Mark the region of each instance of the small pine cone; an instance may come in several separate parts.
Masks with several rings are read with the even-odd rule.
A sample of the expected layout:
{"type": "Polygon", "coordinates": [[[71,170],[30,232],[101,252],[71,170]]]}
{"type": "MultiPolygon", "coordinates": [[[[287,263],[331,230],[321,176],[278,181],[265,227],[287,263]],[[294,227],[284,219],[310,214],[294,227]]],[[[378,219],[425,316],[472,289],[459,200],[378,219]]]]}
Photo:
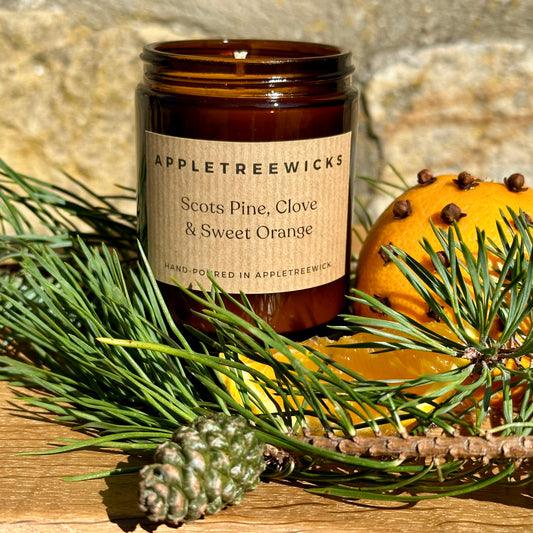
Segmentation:
{"type": "Polygon", "coordinates": [[[246,493],[257,487],[260,475],[265,469],[264,451],[266,447],[258,439],[253,429],[244,418],[236,416],[229,417],[221,413],[215,413],[209,417],[201,416],[192,425],[179,428],[174,434],[171,441],[163,442],[157,449],[154,456],[155,464],[145,466],[141,471],[139,505],[151,521],[177,525],[195,520],[205,515],[214,514],[229,505],[240,503],[246,493]]]}

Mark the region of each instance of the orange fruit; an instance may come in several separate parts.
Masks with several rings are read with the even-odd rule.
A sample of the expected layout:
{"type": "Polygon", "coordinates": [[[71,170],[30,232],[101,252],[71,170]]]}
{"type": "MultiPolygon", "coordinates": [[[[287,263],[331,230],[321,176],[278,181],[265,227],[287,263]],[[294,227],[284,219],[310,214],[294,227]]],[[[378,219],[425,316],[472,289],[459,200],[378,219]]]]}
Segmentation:
{"type": "MultiPolygon", "coordinates": [[[[501,183],[479,180],[466,172],[455,175],[442,175],[434,178],[428,170],[419,172],[419,183],[402,194],[386,208],[367,234],[358,258],[355,287],[360,290],[385,302],[393,309],[409,316],[423,324],[435,320],[428,314],[429,306],[410,284],[398,268],[383,253],[382,248],[391,244],[405,252],[431,271],[435,269],[428,254],[423,249],[420,243],[425,237],[436,252],[442,249],[430,225],[431,220],[436,227],[446,230],[450,227],[450,219],[457,220],[462,240],[475,255],[477,248],[477,228],[484,230],[487,238],[500,243],[496,222],[502,220],[501,211],[507,215],[507,207],[518,214],[522,211],[533,216],[533,189],[523,186],[523,175],[514,174],[501,183]]],[[[356,302],[354,309],[355,315],[380,318],[385,318],[368,306],[356,302]]]]}
{"type": "MultiPolygon", "coordinates": [[[[381,340],[382,336],[360,333],[334,340],[324,337],[313,337],[299,344],[307,348],[316,350],[356,373],[369,380],[393,380],[406,381],[430,374],[438,374],[467,365],[468,361],[445,354],[404,349],[381,353],[373,349],[347,346],[351,344],[381,340]]],[[[283,401],[272,390],[270,397],[251,373],[243,372],[239,375],[246,384],[247,388],[255,393],[263,405],[263,410],[275,413],[283,401]]],[[[368,407],[349,400],[349,404],[359,412],[350,412],[352,422],[358,426],[358,434],[369,435],[375,434],[368,422],[371,416],[378,420],[383,419],[383,415],[368,407]],[[363,416],[365,408],[369,413],[363,416]]],[[[239,360],[251,369],[261,372],[266,378],[275,379],[274,369],[269,365],[259,363],[249,358],[241,356],[239,360]]],[[[236,383],[227,374],[219,373],[220,377],[232,397],[242,405],[246,403],[236,383]]],[[[422,396],[437,392],[447,384],[437,382],[410,389],[410,391],[422,396]]],[[[317,365],[309,358],[308,353],[290,347],[290,353],[311,370],[318,370],[317,365]]],[[[324,429],[316,416],[306,416],[307,427],[313,434],[324,433],[324,429]]],[[[382,421],[380,431],[384,434],[391,434],[397,431],[393,425],[382,421]]],[[[436,404],[422,401],[416,407],[425,412],[430,412],[436,404]]],[[[402,420],[402,425],[408,430],[417,424],[414,418],[402,420]]],[[[431,327],[440,330],[451,338],[453,334],[449,329],[439,323],[431,327]]],[[[273,355],[280,362],[290,363],[289,358],[274,350],[273,355]]],[[[305,409],[305,402],[303,398],[291,398],[291,407],[295,407],[297,403],[305,409]]],[[[330,367],[340,377],[347,380],[353,379],[340,370],[330,367]]],[[[257,414],[262,411],[252,399],[251,410],[257,414]]],[[[324,401],[325,408],[334,412],[334,407],[330,401],[324,401]]],[[[436,403],[443,396],[438,396],[436,403]]]]}

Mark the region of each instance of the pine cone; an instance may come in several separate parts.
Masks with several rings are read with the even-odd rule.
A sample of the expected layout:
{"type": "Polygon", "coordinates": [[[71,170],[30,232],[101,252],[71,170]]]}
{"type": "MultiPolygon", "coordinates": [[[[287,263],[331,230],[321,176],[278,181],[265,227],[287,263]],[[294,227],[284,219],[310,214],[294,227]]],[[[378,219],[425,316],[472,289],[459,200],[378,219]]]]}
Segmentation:
{"type": "Polygon", "coordinates": [[[205,515],[214,514],[229,505],[240,503],[246,492],[253,490],[258,484],[260,475],[266,467],[263,455],[265,448],[264,444],[258,440],[252,427],[240,416],[228,416],[221,413],[215,413],[209,417],[201,415],[192,425],[179,428],[174,434],[171,441],[165,442],[158,446],[154,456],[155,464],[145,466],[141,471],[139,506],[147,515],[149,519],[155,522],[166,522],[172,525],[177,525],[195,520],[205,515]]]}

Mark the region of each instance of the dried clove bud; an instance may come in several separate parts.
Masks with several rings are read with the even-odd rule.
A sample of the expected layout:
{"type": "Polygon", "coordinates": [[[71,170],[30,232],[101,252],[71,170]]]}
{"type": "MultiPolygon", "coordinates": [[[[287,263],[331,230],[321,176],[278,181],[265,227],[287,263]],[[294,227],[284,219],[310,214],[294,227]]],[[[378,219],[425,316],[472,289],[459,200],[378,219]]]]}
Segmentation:
{"type": "Polygon", "coordinates": [[[412,212],[411,205],[409,200],[399,200],[393,204],[393,217],[397,219],[402,219],[408,217],[412,212]]]}
{"type": "Polygon", "coordinates": [[[444,251],[438,251],[436,254],[441,264],[446,268],[448,268],[450,265],[450,261],[447,255],[444,251]]]}
{"type": "Polygon", "coordinates": [[[427,317],[431,319],[437,321],[435,322],[440,322],[440,318],[438,314],[432,309],[430,308],[426,314],[427,317]]]}
{"type": "MultiPolygon", "coordinates": [[[[374,294],[374,298],[384,305],[388,307],[391,307],[388,297],[383,297],[376,294],[374,294]]],[[[380,310],[372,306],[370,306],[370,310],[371,310],[375,313],[383,315],[384,313],[380,310]]]]}
{"type": "MultiPolygon", "coordinates": [[[[531,225],[533,224],[533,220],[529,214],[523,211],[520,211],[520,216],[525,223],[527,225],[531,225]]],[[[514,226],[517,227],[515,222],[514,226]]]]}
{"type": "Polygon", "coordinates": [[[473,188],[478,185],[479,180],[472,175],[466,171],[462,171],[464,172],[459,173],[456,179],[453,180],[457,185],[459,189],[464,190],[468,190],[473,188]]]}
{"type": "Polygon", "coordinates": [[[417,178],[418,184],[422,186],[426,186],[434,182],[436,179],[433,175],[433,173],[428,169],[423,169],[417,174],[417,178]]]}
{"type": "Polygon", "coordinates": [[[455,221],[459,220],[467,215],[461,211],[460,207],[453,203],[450,203],[443,208],[440,215],[441,220],[448,224],[452,224],[455,221]]]}
{"type": "Polygon", "coordinates": [[[519,192],[527,190],[527,187],[524,187],[525,179],[523,175],[519,173],[513,173],[508,178],[504,178],[504,182],[510,192],[519,192]]]}
{"type": "Polygon", "coordinates": [[[392,246],[392,242],[388,242],[390,243],[387,245],[383,245],[378,252],[381,257],[383,260],[385,265],[389,264],[391,260],[390,256],[387,252],[386,250],[388,250],[393,253],[392,246]]]}

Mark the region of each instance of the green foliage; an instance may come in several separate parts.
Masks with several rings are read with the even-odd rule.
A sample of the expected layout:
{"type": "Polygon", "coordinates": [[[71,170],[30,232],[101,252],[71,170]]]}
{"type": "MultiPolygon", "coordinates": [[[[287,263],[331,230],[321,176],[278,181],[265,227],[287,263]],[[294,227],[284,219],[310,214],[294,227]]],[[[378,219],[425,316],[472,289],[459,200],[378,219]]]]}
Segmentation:
{"type": "MultiPolygon", "coordinates": [[[[467,493],[492,483],[510,480],[516,466],[509,460],[487,466],[481,460],[438,462],[352,456],[313,445],[311,440],[293,436],[305,434],[310,416],[319,421],[324,431],[350,437],[368,426],[379,436],[385,423],[403,434],[405,419],[416,421],[414,433],[421,434],[436,427],[451,435],[459,426],[465,433],[478,434],[489,409],[493,386],[500,386],[503,393],[503,435],[530,435],[533,422],[531,371],[517,362],[517,369],[505,368],[505,359],[531,353],[533,334],[519,329],[532,312],[531,231],[523,217],[512,213],[502,218],[501,243],[487,243],[480,232],[479,247],[475,254],[463,246],[457,226],[438,236],[450,260],[450,267],[437,266],[437,276],[395,248],[390,258],[429,303],[437,316],[454,330],[459,341],[453,342],[395,312],[368,295],[357,292],[351,297],[380,309],[393,321],[378,321],[350,315],[344,317],[343,332],[371,331],[382,336],[372,347],[383,352],[405,347],[473,358],[468,366],[438,375],[429,375],[407,381],[368,380],[316,350],[310,350],[279,334],[252,312],[244,297],[228,296],[214,281],[211,290],[183,291],[203,305],[203,318],[213,326],[213,334],[178,325],[172,319],[147,262],[136,242],[134,219],[113,207],[113,201],[85,190],[86,201],[71,192],[19,174],[1,162],[0,205],[3,234],[0,239],[0,309],[5,353],[0,358],[0,377],[32,391],[25,399],[30,405],[48,410],[58,421],[76,426],[85,437],[45,452],[54,453],[87,447],[116,448],[127,452],[152,450],[179,426],[214,411],[246,417],[266,443],[288,451],[292,459],[284,466],[273,466],[265,476],[288,477],[310,483],[317,492],[353,498],[399,499],[467,493]],[[488,270],[488,253],[501,257],[501,272],[496,276],[488,270]],[[525,387],[525,400],[518,405],[511,392],[511,384],[525,387]],[[306,353],[318,369],[310,370],[290,349],[306,353]],[[491,338],[491,328],[498,319],[504,326],[499,339],[491,338]],[[465,402],[483,386],[487,392],[480,402],[465,402]],[[412,388],[431,384],[433,392],[420,397],[412,388]],[[240,308],[243,318],[229,311],[224,304],[230,300],[240,308]],[[443,312],[440,301],[453,308],[454,321],[443,312]],[[230,394],[222,376],[232,381],[238,394],[230,394]],[[460,416],[458,408],[476,415],[471,422],[460,416]],[[517,227],[510,242],[502,228],[517,227]],[[286,357],[286,363],[273,356],[274,349],[286,357]],[[259,363],[257,368],[245,364],[243,357],[259,363]],[[433,406],[432,410],[420,410],[421,402],[433,406]],[[492,476],[492,467],[499,467],[500,474],[492,476]],[[473,293],[466,280],[473,279],[473,293]]],[[[432,257],[436,254],[427,243],[421,243],[432,257]]],[[[133,195],[124,195],[120,200],[134,203],[133,195]]]]}

